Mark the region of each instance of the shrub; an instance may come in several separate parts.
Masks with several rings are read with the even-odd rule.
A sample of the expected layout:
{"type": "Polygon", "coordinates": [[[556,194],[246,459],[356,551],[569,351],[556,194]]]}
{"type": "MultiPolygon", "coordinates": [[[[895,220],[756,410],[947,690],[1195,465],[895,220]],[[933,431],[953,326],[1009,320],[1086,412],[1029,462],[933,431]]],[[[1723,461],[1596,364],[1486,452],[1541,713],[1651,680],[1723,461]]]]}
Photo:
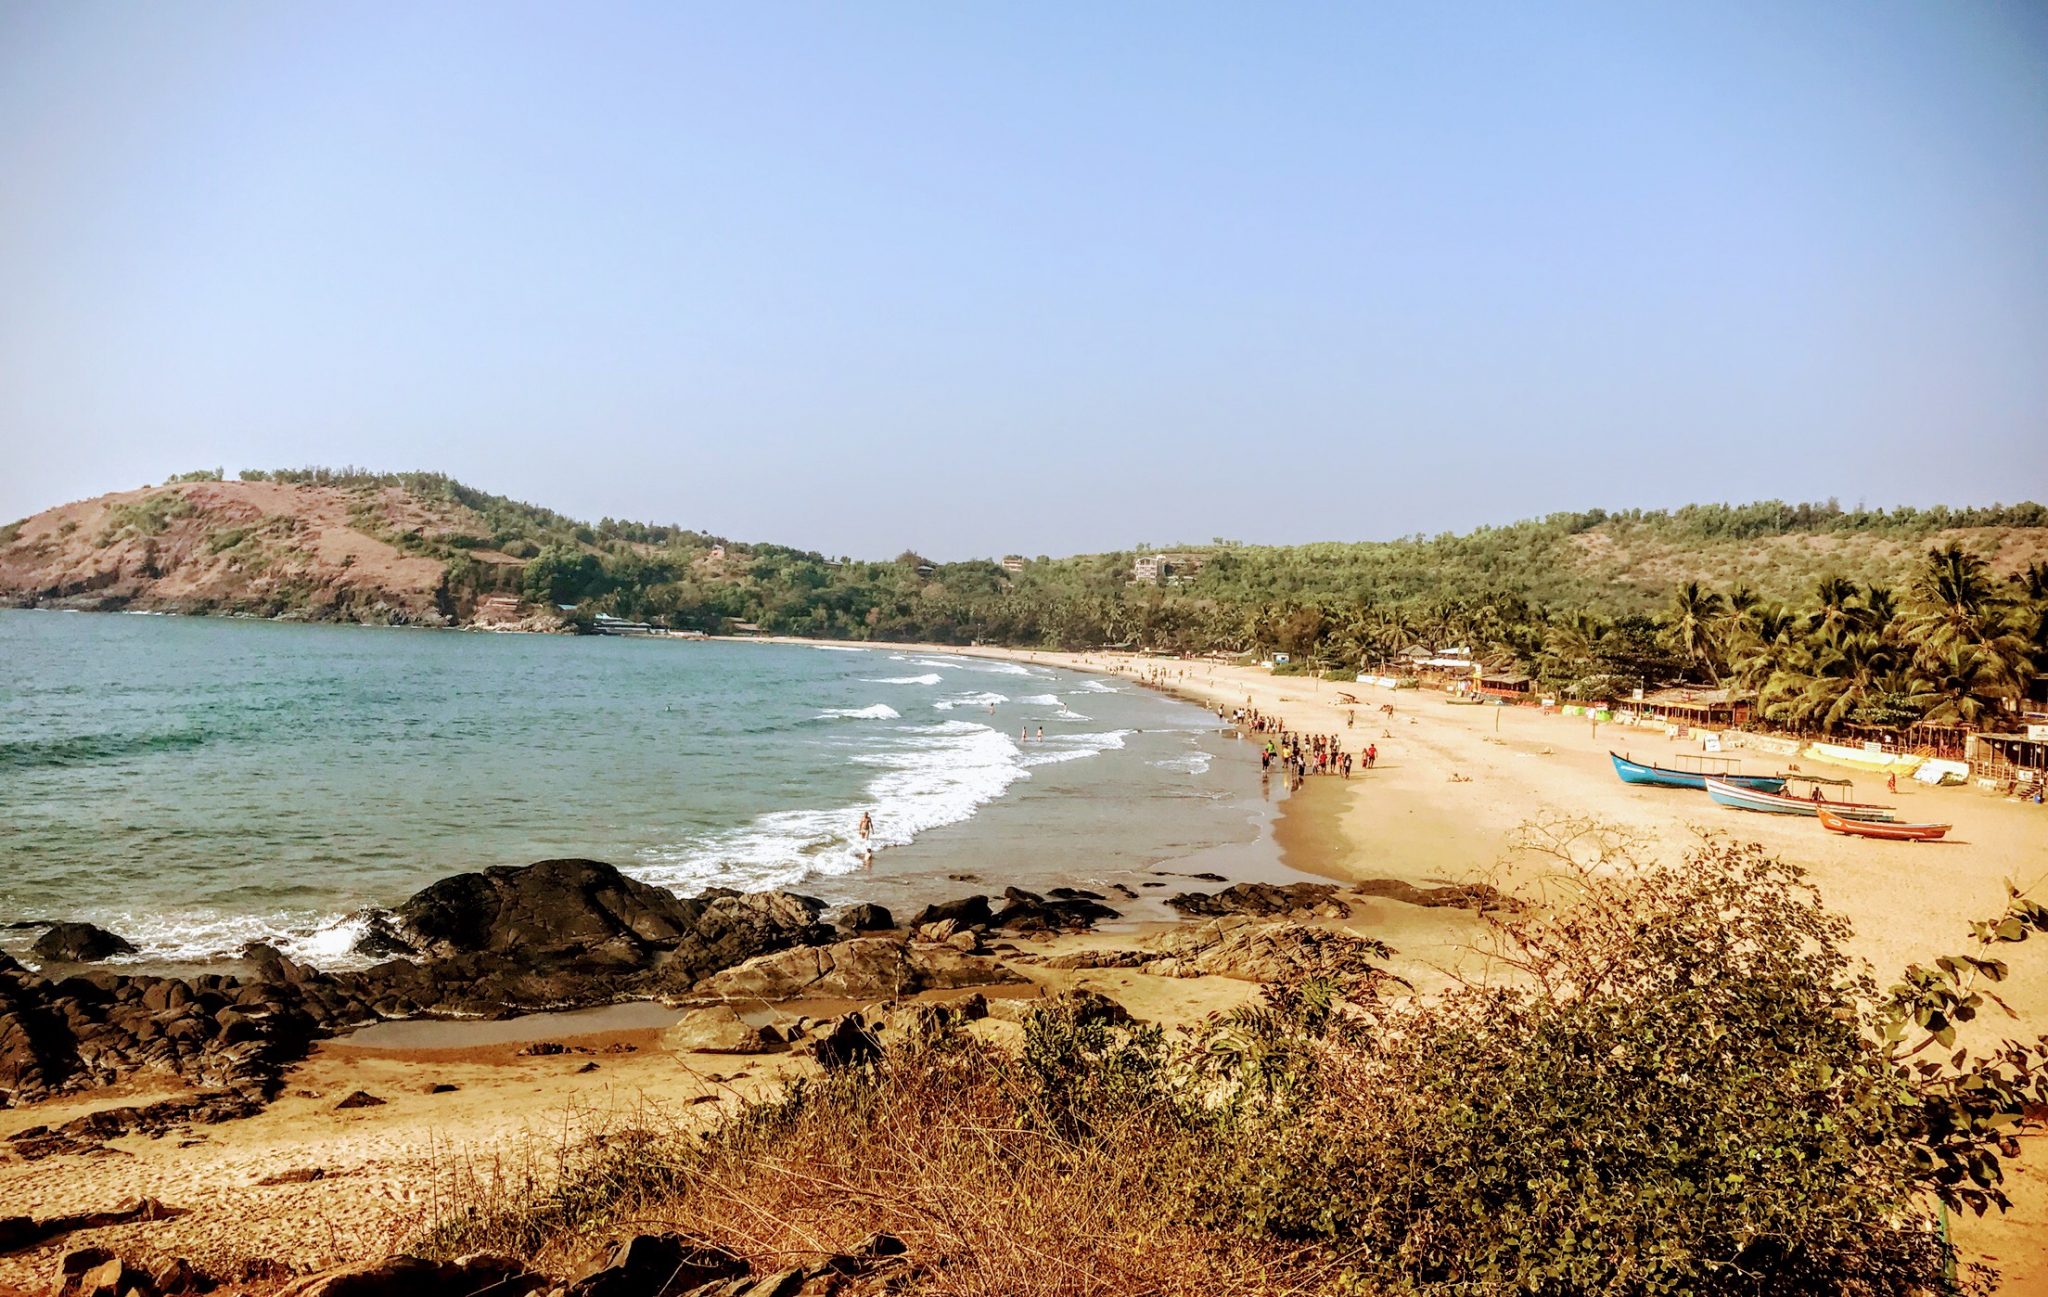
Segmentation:
{"type": "Polygon", "coordinates": [[[918,1033],[874,1062],[828,1072],[736,1110],[704,1134],[639,1127],[567,1147],[554,1174],[472,1181],[445,1204],[427,1242],[442,1254],[489,1247],[568,1261],[620,1226],[677,1225],[750,1258],[843,1246],[879,1228],[906,1239],[919,1293],[1346,1292],[1385,1294],[1913,1294],[1957,1291],[1932,1201],[1981,1210],[2000,1205],[1998,1143],[2042,1092],[2042,1044],[1950,1053],[1957,1027],[1989,1002],[1975,985],[2006,973],[1984,948],[2048,929],[2048,909],[2015,894],[2006,913],[1977,929],[1980,953],[1937,960],[1883,992],[1842,951],[1848,932],[1798,868],[1750,847],[1709,838],[1674,864],[1643,863],[1639,845],[1593,824],[1537,825],[1526,840],[1559,862],[1547,903],[1487,912],[1493,972],[1435,997],[1390,997],[1391,977],[1367,966],[1269,986],[1262,1001],[1170,1040],[1155,1027],[1117,1026],[1087,1005],[1054,1001],[1027,1020],[1020,1058],[956,1032],[918,1033]]]}

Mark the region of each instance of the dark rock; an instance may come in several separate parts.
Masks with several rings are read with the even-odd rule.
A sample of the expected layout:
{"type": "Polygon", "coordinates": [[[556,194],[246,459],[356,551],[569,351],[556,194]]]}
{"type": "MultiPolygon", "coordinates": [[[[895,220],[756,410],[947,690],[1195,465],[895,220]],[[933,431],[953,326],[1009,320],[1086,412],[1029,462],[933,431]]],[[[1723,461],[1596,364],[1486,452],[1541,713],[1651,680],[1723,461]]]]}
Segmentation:
{"type": "Polygon", "coordinates": [[[963,928],[988,927],[992,917],[989,899],[982,894],[924,907],[911,921],[909,926],[913,929],[940,922],[951,921],[963,928]]]}
{"type": "Polygon", "coordinates": [[[642,963],[653,950],[674,947],[693,926],[689,907],[671,892],[628,878],[610,865],[591,860],[557,859],[522,867],[507,866],[441,879],[407,900],[396,912],[410,944],[430,954],[516,952],[526,959],[566,955],[633,966],[642,963]]]}
{"type": "Polygon", "coordinates": [[[384,1105],[386,1100],[372,1095],[365,1091],[356,1090],[335,1105],[336,1110],[345,1110],[358,1109],[384,1105]]]}
{"type": "Polygon", "coordinates": [[[86,1247],[66,1252],[59,1260],[50,1284],[50,1297],[78,1297],[87,1276],[97,1272],[108,1263],[118,1261],[113,1253],[103,1248],[86,1247]]]}
{"type": "Polygon", "coordinates": [[[858,933],[893,929],[895,925],[893,917],[888,909],[880,905],[871,903],[860,903],[847,907],[839,916],[838,925],[842,929],[858,933]]]}
{"type": "Polygon", "coordinates": [[[26,1215],[0,1217],[0,1254],[20,1249],[41,1240],[44,1236],[34,1218],[26,1215]]]}
{"type": "Polygon", "coordinates": [[[1166,904],[1182,913],[1201,916],[1243,915],[1260,916],[1284,916],[1300,912],[1323,913],[1330,917],[1342,917],[1349,914],[1349,907],[1336,898],[1339,888],[1333,884],[1302,883],[1287,885],[1263,883],[1242,883],[1212,894],[1182,893],[1169,898],[1166,904]]]}
{"type": "Polygon", "coordinates": [[[700,1286],[745,1276],[748,1267],[744,1261],[726,1251],[676,1234],[639,1235],[616,1245],[604,1264],[570,1285],[566,1297],[675,1297],[700,1286]]]}
{"type": "Polygon", "coordinates": [[[163,1297],[184,1297],[184,1295],[208,1292],[217,1285],[213,1278],[182,1257],[176,1257],[157,1265],[151,1275],[155,1291],[163,1297]]]}
{"type": "Polygon", "coordinates": [[[1057,889],[1048,897],[1013,887],[1005,890],[1006,906],[992,917],[991,926],[1009,932],[1041,932],[1092,928],[1097,922],[1120,917],[1118,912],[1102,904],[1096,894],[1064,888],[1057,889]]]}
{"type": "Polygon", "coordinates": [[[352,953],[373,958],[418,954],[417,949],[400,934],[390,913],[382,910],[363,910],[352,916],[363,921],[364,926],[361,934],[351,946],[352,953]]]}
{"type": "Polygon", "coordinates": [[[61,922],[54,925],[34,943],[30,952],[36,959],[46,962],[77,963],[97,962],[116,955],[136,953],[137,948],[125,938],[89,923],[61,922]]]}
{"type": "Polygon", "coordinates": [[[599,1070],[599,1064],[593,1061],[587,1061],[576,1070],[577,1074],[588,1074],[599,1070]]]}
{"type": "Polygon", "coordinates": [[[424,1092],[431,1095],[457,1092],[461,1087],[450,1083],[434,1082],[424,1086],[424,1092]]]}
{"type": "Polygon", "coordinates": [[[811,1045],[814,1057],[828,1070],[870,1062],[881,1057],[880,1042],[859,1013],[848,1013],[835,1020],[827,1031],[811,1045]]]}
{"type": "Polygon", "coordinates": [[[324,1179],[327,1174],[325,1168],[317,1167],[289,1170],[259,1179],[256,1183],[261,1187],[308,1183],[324,1179]]]}
{"type": "Polygon", "coordinates": [[[535,1057],[556,1056],[569,1053],[567,1045],[555,1042],[532,1042],[522,1046],[514,1052],[516,1057],[535,1057]]]}
{"type": "Polygon", "coordinates": [[[551,1285],[547,1277],[526,1271],[522,1264],[509,1258],[480,1254],[440,1263],[405,1254],[334,1268],[301,1279],[282,1290],[277,1297],[468,1297],[488,1293],[492,1297],[522,1297],[551,1285]]]}

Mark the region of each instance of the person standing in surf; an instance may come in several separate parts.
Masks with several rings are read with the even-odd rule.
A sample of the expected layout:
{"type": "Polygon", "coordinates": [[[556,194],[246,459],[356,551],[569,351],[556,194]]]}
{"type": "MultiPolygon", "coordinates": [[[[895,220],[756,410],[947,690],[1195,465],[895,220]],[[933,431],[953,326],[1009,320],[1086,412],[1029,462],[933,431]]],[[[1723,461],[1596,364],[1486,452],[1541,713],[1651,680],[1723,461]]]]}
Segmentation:
{"type": "Polygon", "coordinates": [[[864,811],[858,825],[858,832],[861,839],[865,841],[870,838],[873,826],[872,816],[869,812],[864,811]]]}

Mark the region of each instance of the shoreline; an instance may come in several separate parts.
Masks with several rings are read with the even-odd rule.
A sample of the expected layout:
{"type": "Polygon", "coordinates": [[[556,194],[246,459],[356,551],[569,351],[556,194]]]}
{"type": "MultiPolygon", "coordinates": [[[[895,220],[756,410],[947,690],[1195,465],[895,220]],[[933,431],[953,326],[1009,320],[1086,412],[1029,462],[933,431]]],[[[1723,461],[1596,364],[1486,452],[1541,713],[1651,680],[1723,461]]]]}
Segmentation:
{"type": "MultiPolygon", "coordinates": [[[[1349,780],[1317,775],[1298,793],[1274,798],[1273,838],[1285,867],[1347,885],[1384,877],[1420,886],[1480,879],[1511,885],[1540,877],[1543,864],[1512,847],[1520,824],[1549,812],[1604,818],[1670,852],[1700,828],[1759,843],[1808,869],[1830,907],[1856,924],[1852,949],[1885,978],[1905,964],[1962,949],[1967,921],[1997,910],[2008,873],[2023,884],[2048,876],[2048,818],[1969,788],[1900,790],[1902,818],[1953,818],[1957,842],[1935,846],[1862,843],[1824,835],[1813,822],[1723,811],[1686,792],[1621,786],[1604,757],[1610,741],[1647,757],[1686,749],[1649,730],[1614,730],[1526,709],[1450,708],[1429,692],[1361,693],[1357,713],[1390,701],[1397,713],[1346,727],[1337,685],[1217,662],[988,647],[844,642],[836,646],[1026,661],[1130,682],[1207,709],[1251,704],[1300,732],[1337,732],[1349,750],[1378,741],[1380,765],[1349,780]]],[[[274,1248],[272,1256],[382,1249],[426,1209],[437,1178],[462,1159],[514,1158],[526,1143],[658,1111],[664,1121],[692,1122],[775,1088],[806,1065],[796,1054],[729,1056],[669,1052],[654,1027],[621,1023],[590,1032],[544,1017],[500,1041],[353,1045],[329,1039],[286,1075],[287,1092],[259,1115],[203,1130],[192,1149],[133,1135],[110,1141],[123,1158],[0,1163],[0,1199],[33,1203],[38,1211],[105,1209],[111,1197],[147,1193],[188,1211],[170,1236],[274,1248]],[[517,1042],[538,1037],[594,1052],[521,1057],[517,1042]],[[335,1100],[360,1088],[387,1102],[337,1113],[335,1100]],[[318,1167],[319,1181],[264,1185],[265,1179],[318,1167]],[[434,1083],[460,1087],[442,1096],[423,1092],[434,1083]],[[317,1238],[303,1232],[313,1220],[328,1223],[317,1238]]],[[[2004,1292],[2048,1291],[2048,1141],[2029,1135],[2023,1156],[2006,1164],[2013,1214],[1951,1222],[1960,1245],[2005,1271],[2004,1292]]],[[[1469,912],[1347,894],[1353,914],[1337,925],[1384,941],[1398,952],[1388,966],[1425,994],[1466,967],[1482,925],[1469,912]]],[[[1082,987],[1115,997],[1134,1013],[1172,1026],[1253,1000],[1257,987],[1214,975],[1177,981],[1126,968],[1064,970],[1019,963],[1031,992],[1082,987]]],[[[2021,1016],[1998,1029],[2028,1035],[2048,1028],[2048,958],[2030,948],[2017,951],[2003,993],[2021,1016]]],[[[164,1092],[139,1085],[0,1111],[0,1135],[164,1092]]],[[[1030,956],[1072,954],[1131,945],[1130,924],[1021,945],[1030,956]]],[[[0,1282],[34,1282],[47,1267],[0,1255],[0,1282]]],[[[1008,1041],[1015,1024],[990,1021],[975,1029],[1008,1041]]],[[[748,637],[717,642],[823,644],[833,642],[748,637]]],[[[105,1245],[118,1248],[126,1234],[106,1230],[105,1245]]]]}

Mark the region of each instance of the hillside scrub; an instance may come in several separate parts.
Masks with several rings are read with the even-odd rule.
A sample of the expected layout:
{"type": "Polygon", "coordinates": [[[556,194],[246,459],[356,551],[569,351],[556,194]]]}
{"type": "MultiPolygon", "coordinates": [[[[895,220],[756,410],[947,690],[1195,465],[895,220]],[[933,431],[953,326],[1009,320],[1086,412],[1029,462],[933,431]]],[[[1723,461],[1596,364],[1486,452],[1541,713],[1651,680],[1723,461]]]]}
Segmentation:
{"type": "MultiPolygon", "coordinates": [[[[2033,504],[1988,509],[1850,510],[1828,505],[1695,506],[1668,513],[1586,511],[1455,535],[1380,543],[1261,547],[1219,541],[1193,551],[1205,564],[1165,585],[1133,584],[1129,552],[1026,561],[1014,572],[992,561],[933,563],[913,552],[873,563],[606,517],[594,525],[469,487],[440,474],[311,468],[241,473],[243,481],[305,488],[344,500],[349,528],[440,569],[431,587],[437,615],[459,619],[488,594],[574,609],[576,625],[603,615],[713,633],[745,621],[773,634],[893,642],[987,643],[1074,650],[1114,646],[1176,653],[1289,654],[1288,672],[1338,678],[1402,670],[1405,653],[1469,647],[1477,660],[1524,671],[1541,691],[1577,700],[1613,699],[1668,683],[1730,688],[1768,722],[1799,732],[1892,731],[1923,721],[1969,726],[2001,722],[2048,668],[2048,510],[2033,504]]],[[[308,536],[286,530],[260,552],[240,550],[247,509],[180,525],[203,533],[201,552],[250,558],[205,601],[177,607],[300,612],[294,588],[252,586],[271,575],[313,568],[308,536]]],[[[0,532],[0,597],[95,596],[120,581],[119,605],[151,606],[152,561],[66,565],[48,538],[12,548],[0,532]]],[[[155,536],[195,509],[191,496],[169,488],[109,507],[99,545],[155,536]]],[[[326,600],[330,614],[380,597],[357,575],[348,601],[326,600]]],[[[416,592],[384,595],[392,605],[417,605],[416,592]]]]}
{"type": "Polygon", "coordinates": [[[703,1134],[651,1123],[562,1149],[550,1172],[456,1178],[420,1243],[434,1253],[505,1249],[565,1270],[618,1233],[675,1228],[754,1260],[848,1246],[878,1228],[905,1239],[919,1292],[962,1294],[1190,1293],[1899,1294],[1958,1291],[1936,1204],[1982,1211],[1999,1205],[1999,1151],[2026,1102],[2042,1100],[2042,1044],[1954,1052],[1954,1024],[1985,1004],[1975,979],[2004,974],[1988,947],[2048,929],[2048,911],[2022,898],[1978,933],[1977,953],[1921,969],[1883,992],[1841,952],[1847,925],[1826,911],[1800,871],[1753,848],[1709,840],[1674,864],[1638,864],[1632,846],[1591,825],[1545,828],[1561,869],[1550,904],[1489,914],[1495,973],[1436,998],[1404,997],[1370,964],[1341,965],[1266,991],[1264,1003],[1178,1031],[1115,1023],[1088,1002],[1054,1002],[1028,1019],[1020,1057],[952,1028],[916,1034],[871,1062],[839,1067],[740,1109],[703,1134]]]}

